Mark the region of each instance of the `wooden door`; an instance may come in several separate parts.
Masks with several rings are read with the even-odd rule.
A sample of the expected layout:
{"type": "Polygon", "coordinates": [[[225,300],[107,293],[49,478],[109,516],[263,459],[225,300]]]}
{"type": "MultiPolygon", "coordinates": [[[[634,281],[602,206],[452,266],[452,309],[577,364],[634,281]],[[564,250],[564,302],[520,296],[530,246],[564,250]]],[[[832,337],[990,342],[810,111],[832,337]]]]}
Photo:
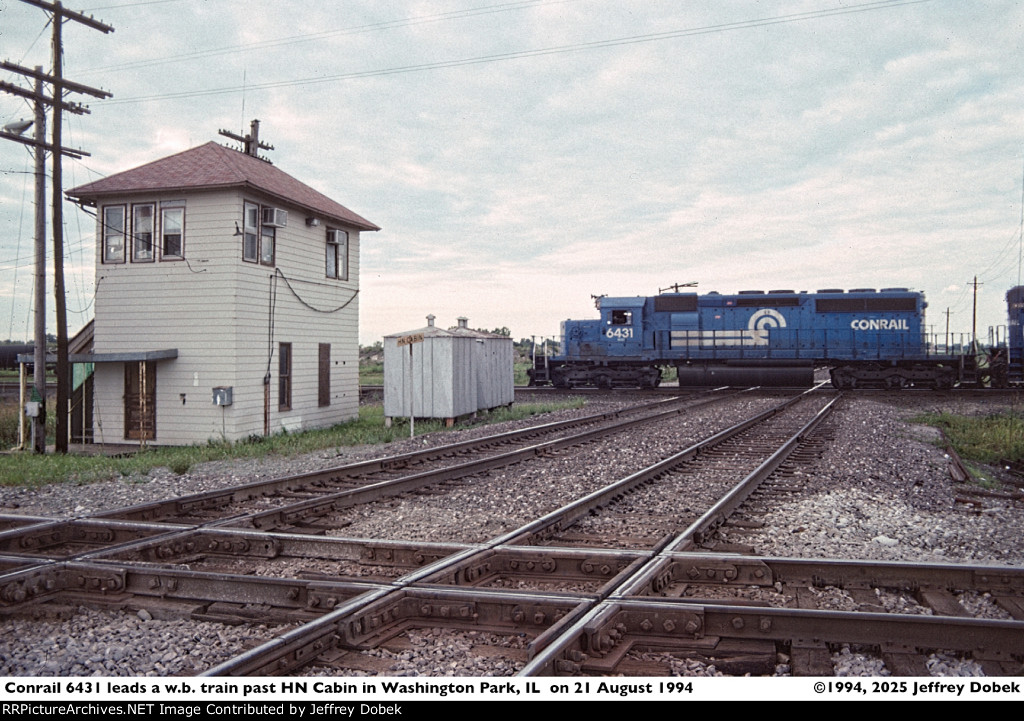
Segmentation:
{"type": "Polygon", "coordinates": [[[137,440],[155,440],[156,396],[156,362],[150,361],[137,363],[129,362],[125,363],[125,438],[137,440]]]}

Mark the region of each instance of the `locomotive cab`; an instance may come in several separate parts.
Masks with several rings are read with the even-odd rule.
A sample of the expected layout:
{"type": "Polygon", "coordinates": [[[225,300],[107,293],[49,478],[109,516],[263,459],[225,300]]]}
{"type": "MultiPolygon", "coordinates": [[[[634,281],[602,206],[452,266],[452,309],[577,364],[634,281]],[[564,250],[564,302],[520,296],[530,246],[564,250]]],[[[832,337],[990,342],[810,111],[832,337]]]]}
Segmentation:
{"type": "Polygon", "coordinates": [[[600,299],[601,323],[601,332],[608,355],[614,358],[639,360],[643,347],[644,309],[647,298],[637,297],[635,298],[604,298],[600,299]]]}
{"type": "Polygon", "coordinates": [[[552,372],[552,383],[559,387],[596,386],[600,388],[623,387],[651,388],[660,384],[661,372],[646,358],[645,331],[649,322],[646,310],[648,299],[643,297],[622,297],[618,298],[600,297],[597,304],[600,315],[599,320],[585,321],[567,320],[562,323],[563,354],[555,359],[558,363],[552,372]]]}

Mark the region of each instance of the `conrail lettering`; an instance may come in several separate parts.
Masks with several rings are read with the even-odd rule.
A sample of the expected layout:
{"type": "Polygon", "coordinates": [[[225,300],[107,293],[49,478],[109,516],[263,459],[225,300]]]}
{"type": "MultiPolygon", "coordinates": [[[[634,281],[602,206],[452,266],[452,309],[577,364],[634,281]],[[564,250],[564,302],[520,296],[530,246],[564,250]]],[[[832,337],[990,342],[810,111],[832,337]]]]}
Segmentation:
{"type": "Polygon", "coordinates": [[[850,327],[855,330],[910,330],[907,319],[856,319],[851,321],[850,327]]]}

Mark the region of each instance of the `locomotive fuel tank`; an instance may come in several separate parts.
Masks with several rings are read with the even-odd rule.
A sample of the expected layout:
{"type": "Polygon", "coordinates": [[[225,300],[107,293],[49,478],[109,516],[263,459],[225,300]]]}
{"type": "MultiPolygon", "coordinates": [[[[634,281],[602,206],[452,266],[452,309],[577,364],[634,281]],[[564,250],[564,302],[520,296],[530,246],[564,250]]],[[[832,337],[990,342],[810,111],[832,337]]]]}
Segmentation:
{"type": "Polygon", "coordinates": [[[752,361],[744,364],[736,365],[728,363],[700,363],[677,367],[678,383],[680,387],[760,386],[767,387],[810,387],[814,382],[814,365],[809,361],[797,361],[772,364],[768,361],[752,361]]]}

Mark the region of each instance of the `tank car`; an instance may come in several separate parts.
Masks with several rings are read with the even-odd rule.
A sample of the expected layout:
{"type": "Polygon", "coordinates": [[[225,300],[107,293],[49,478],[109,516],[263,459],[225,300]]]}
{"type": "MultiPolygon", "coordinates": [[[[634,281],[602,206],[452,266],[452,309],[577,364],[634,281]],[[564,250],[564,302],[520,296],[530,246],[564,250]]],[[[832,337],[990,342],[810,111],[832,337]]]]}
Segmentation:
{"type": "Polygon", "coordinates": [[[16,344],[8,343],[6,344],[0,344],[0,369],[9,370],[18,369],[17,356],[21,354],[32,354],[34,351],[34,344],[16,344]]]}
{"type": "Polygon", "coordinates": [[[926,341],[924,319],[926,304],[923,294],[903,288],[861,289],[824,289],[813,293],[789,290],[743,291],[735,294],[671,292],[649,297],[601,297],[597,299],[598,319],[563,321],[561,353],[550,360],[550,380],[555,386],[652,387],[659,385],[663,368],[675,367],[682,385],[810,385],[815,367],[829,367],[833,384],[840,388],[925,386],[941,388],[952,387],[959,377],[960,357],[926,341]]]}

